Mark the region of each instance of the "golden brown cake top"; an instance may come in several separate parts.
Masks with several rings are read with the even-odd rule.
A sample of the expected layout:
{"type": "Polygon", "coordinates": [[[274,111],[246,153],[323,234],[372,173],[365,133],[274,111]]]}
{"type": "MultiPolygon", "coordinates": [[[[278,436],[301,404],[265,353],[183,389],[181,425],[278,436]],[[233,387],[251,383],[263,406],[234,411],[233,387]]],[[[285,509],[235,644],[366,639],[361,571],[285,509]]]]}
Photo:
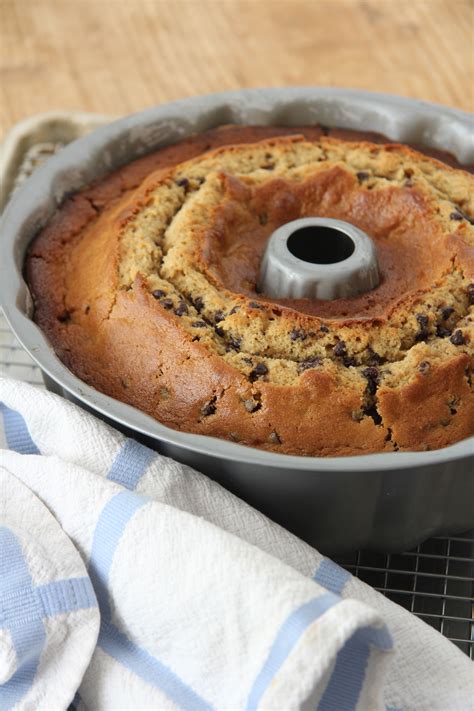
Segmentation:
{"type": "MultiPolygon", "coordinates": [[[[473,352],[474,252],[474,177],[403,146],[344,140],[323,136],[297,136],[270,137],[260,142],[221,147],[184,161],[178,159],[141,177],[138,186],[117,195],[113,181],[83,194],[83,211],[72,210],[78,223],[57,246],[47,229],[32,247],[31,258],[59,259],[63,265],[56,304],[39,311],[39,321],[47,324],[55,310],[65,314],[63,331],[97,333],[114,312],[118,300],[138,292],[149,293],[155,309],[180,330],[180,337],[238,372],[251,388],[243,406],[250,414],[260,408],[262,384],[309,389],[326,378],[338,390],[356,392],[359,404],[350,411],[353,421],[382,418],[373,407],[380,392],[400,388],[425,376],[429,369],[452,360],[466,364],[473,352]],[[364,230],[375,242],[381,275],[380,286],[358,297],[333,301],[269,299],[256,291],[260,262],[269,236],[280,225],[294,219],[316,215],[344,220],[364,230]]],[[[216,413],[211,396],[204,418],[216,413]]],[[[185,348],[175,367],[186,366],[185,348]]]]}

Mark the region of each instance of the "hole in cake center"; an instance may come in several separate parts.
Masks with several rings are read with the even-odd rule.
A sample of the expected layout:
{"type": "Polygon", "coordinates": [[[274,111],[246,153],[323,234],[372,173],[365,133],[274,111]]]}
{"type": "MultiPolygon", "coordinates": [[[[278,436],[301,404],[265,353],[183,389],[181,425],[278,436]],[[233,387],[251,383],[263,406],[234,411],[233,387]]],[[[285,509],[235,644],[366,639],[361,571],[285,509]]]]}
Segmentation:
{"type": "Polygon", "coordinates": [[[309,226],[298,229],[289,236],[287,240],[287,248],[292,255],[303,261],[315,264],[331,264],[340,262],[345,260],[353,254],[355,247],[353,240],[345,233],[333,227],[314,225],[316,226],[309,226]]]}

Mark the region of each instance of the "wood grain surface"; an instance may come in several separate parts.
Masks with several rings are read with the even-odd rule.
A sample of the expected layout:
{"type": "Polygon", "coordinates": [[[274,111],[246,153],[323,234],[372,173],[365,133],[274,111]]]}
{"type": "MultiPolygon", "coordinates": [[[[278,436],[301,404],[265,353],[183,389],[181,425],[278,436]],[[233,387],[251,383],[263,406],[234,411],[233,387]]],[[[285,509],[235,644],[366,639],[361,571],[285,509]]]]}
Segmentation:
{"type": "Polygon", "coordinates": [[[301,85],[346,86],[393,93],[429,100],[474,111],[474,3],[470,0],[0,0],[0,135],[18,120],[32,114],[53,109],[77,109],[119,115],[184,96],[245,87],[301,85]]]}

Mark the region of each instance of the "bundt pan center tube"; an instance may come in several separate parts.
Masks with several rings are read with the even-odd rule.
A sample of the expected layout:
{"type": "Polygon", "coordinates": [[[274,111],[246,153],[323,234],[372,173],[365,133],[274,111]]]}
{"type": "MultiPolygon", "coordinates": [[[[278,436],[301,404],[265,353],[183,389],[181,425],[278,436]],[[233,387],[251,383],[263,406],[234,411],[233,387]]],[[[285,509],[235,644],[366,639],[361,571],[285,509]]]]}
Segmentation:
{"type": "MultiPolygon", "coordinates": [[[[459,111],[415,101],[348,90],[304,89],[250,90],[185,100],[127,117],[74,142],[40,169],[13,198],[3,217],[1,228],[2,307],[17,337],[44,372],[47,386],[98,414],[122,430],[166,454],[196,467],[323,551],[328,553],[365,547],[392,550],[406,549],[434,533],[456,533],[474,526],[473,437],[434,451],[398,452],[339,457],[308,457],[280,454],[209,437],[170,429],[138,410],[102,394],[73,375],[57,357],[45,337],[32,320],[32,307],[22,270],[28,246],[41,227],[47,223],[64,198],[124,164],[164,146],[224,124],[280,126],[322,125],[382,133],[393,141],[420,143],[430,148],[450,151],[462,165],[474,162],[470,116],[459,111]]],[[[346,280],[339,278],[344,267],[353,269],[355,290],[369,293],[379,278],[375,256],[365,234],[351,233],[352,224],[290,225],[290,233],[283,237],[287,253],[272,268],[283,275],[282,285],[286,285],[289,256],[312,269],[313,277],[304,284],[301,268],[291,288],[321,290],[319,298],[331,300],[346,280]],[[304,253],[298,235],[299,229],[319,229],[318,237],[338,234],[336,249],[304,253]],[[359,262],[358,247],[367,247],[367,262],[359,262]],[[333,270],[338,276],[331,287],[326,278],[333,270]],[[314,274],[323,267],[317,279],[314,274]]],[[[263,268],[259,285],[262,292],[270,288],[263,268]]]]}
{"type": "Polygon", "coordinates": [[[294,220],[279,227],[270,237],[262,260],[258,291],[269,297],[293,299],[311,298],[325,300],[334,300],[340,298],[349,298],[370,290],[379,284],[379,276],[375,246],[366,233],[354,226],[342,220],[310,217],[294,220]]]}

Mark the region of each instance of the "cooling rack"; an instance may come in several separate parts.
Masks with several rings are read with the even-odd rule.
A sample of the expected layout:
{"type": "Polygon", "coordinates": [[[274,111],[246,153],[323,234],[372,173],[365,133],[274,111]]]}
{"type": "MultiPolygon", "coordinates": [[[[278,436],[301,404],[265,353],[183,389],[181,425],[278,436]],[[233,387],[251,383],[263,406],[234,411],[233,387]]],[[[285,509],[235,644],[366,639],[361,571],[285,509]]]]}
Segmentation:
{"type": "Polygon", "coordinates": [[[412,612],[453,642],[472,659],[474,659],[474,530],[457,536],[431,538],[409,552],[385,554],[371,551],[361,551],[336,558],[337,562],[359,578],[398,604],[412,612]]]}
{"type": "MultiPolygon", "coordinates": [[[[400,554],[359,551],[336,558],[337,562],[363,581],[425,621],[454,643],[473,660],[474,658],[474,530],[457,536],[432,538],[409,551],[400,554]]],[[[0,309],[0,375],[25,381],[40,387],[44,387],[41,371],[16,340],[0,309]]],[[[41,163],[62,147],[58,142],[33,145],[27,152],[18,171],[15,188],[41,163]]]]}

